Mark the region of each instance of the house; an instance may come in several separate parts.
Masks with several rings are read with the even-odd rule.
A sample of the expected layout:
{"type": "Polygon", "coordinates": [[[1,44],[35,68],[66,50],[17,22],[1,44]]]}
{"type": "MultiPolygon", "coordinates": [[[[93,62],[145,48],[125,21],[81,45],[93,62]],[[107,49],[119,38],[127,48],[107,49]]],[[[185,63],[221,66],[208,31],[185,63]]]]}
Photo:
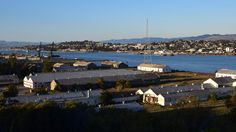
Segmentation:
{"type": "Polygon", "coordinates": [[[96,64],[88,61],[84,61],[78,60],[80,61],[76,61],[73,65],[73,66],[78,67],[83,67],[89,69],[93,69],[97,68],[96,64]]]}
{"type": "Polygon", "coordinates": [[[217,78],[210,78],[202,83],[205,85],[207,85],[208,84],[214,87],[214,88],[225,87],[233,87],[231,86],[235,87],[236,85],[236,81],[234,80],[230,77],[221,77],[217,78]]]}
{"type": "Polygon", "coordinates": [[[13,74],[14,75],[0,75],[0,85],[2,86],[12,84],[18,84],[19,83],[19,79],[17,75],[13,74]]]}
{"type": "Polygon", "coordinates": [[[232,79],[236,79],[236,70],[225,69],[221,69],[219,70],[215,73],[215,77],[217,78],[222,77],[231,77],[232,79]]]}
{"type": "Polygon", "coordinates": [[[141,64],[136,68],[141,71],[154,72],[161,72],[159,73],[167,72],[171,72],[171,68],[169,66],[160,64],[141,64]]]}
{"type": "Polygon", "coordinates": [[[102,67],[107,68],[128,68],[128,65],[122,62],[112,61],[102,61],[101,64],[102,67]]]}
{"type": "Polygon", "coordinates": [[[111,69],[107,70],[93,70],[89,71],[73,72],[63,72],[49,73],[29,74],[31,75],[25,77],[23,81],[25,87],[29,88],[33,88],[50,87],[50,84],[52,80],[64,80],[79,79],[75,81],[79,83],[77,84],[84,83],[91,83],[98,78],[103,78],[105,81],[114,83],[112,82],[116,81],[121,80],[131,81],[130,82],[132,86],[138,85],[157,84],[159,81],[159,77],[157,74],[153,73],[145,73],[138,71],[129,70],[123,69],[111,69]]]}

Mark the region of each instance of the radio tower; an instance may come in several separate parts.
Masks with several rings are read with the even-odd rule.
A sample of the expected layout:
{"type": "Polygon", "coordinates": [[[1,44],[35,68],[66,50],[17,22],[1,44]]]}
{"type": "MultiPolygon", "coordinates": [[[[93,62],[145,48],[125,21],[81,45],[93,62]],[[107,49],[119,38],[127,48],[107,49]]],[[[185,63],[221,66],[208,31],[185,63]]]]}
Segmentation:
{"type": "Polygon", "coordinates": [[[150,50],[151,52],[151,46],[149,42],[149,23],[147,18],[146,23],[146,41],[145,39],[146,43],[145,41],[144,55],[144,63],[147,64],[151,64],[152,62],[152,58],[150,50]]]}

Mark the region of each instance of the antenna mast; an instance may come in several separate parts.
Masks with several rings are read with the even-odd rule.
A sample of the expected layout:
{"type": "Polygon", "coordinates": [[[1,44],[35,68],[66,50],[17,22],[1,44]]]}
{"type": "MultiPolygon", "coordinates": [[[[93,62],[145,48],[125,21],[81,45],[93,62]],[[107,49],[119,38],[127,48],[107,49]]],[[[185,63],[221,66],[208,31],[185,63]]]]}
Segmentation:
{"type": "Polygon", "coordinates": [[[151,45],[149,45],[149,22],[147,18],[146,21],[146,40],[144,41],[146,41],[145,45],[144,54],[144,62],[145,64],[150,63],[152,63],[151,52],[150,53],[151,49],[151,45]],[[148,55],[149,54],[151,55],[148,55]]]}

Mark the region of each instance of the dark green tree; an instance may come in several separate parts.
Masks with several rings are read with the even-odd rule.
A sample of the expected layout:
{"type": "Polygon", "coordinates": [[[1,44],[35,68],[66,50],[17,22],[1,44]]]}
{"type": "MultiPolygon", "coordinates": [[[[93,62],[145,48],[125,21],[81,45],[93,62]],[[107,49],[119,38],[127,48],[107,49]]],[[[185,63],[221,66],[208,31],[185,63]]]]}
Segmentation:
{"type": "Polygon", "coordinates": [[[104,85],[105,83],[103,78],[98,78],[96,81],[96,82],[100,89],[105,89],[104,85]]]}
{"type": "Polygon", "coordinates": [[[100,97],[100,100],[102,105],[107,105],[112,103],[112,96],[108,91],[104,91],[104,93],[103,91],[100,97]]]}
{"type": "Polygon", "coordinates": [[[14,97],[18,95],[18,90],[16,86],[14,85],[10,85],[4,90],[3,95],[5,98],[12,97],[14,97]]]}
{"type": "Polygon", "coordinates": [[[52,64],[48,61],[50,60],[45,60],[43,63],[43,72],[47,72],[45,73],[49,72],[52,72],[53,68],[52,64]]]}

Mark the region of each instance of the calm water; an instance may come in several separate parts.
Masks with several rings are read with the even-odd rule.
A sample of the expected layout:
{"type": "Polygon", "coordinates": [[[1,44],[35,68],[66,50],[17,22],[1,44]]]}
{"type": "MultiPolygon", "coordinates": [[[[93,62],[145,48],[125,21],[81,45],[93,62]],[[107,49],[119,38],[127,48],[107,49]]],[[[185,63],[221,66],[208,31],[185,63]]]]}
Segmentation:
{"type": "MultiPolygon", "coordinates": [[[[210,72],[212,73],[221,68],[236,69],[236,56],[200,56],[196,55],[192,56],[187,55],[167,56],[163,56],[153,55],[152,58],[152,63],[160,64],[164,64],[168,65],[173,69],[189,71],[202,72],[210,72]]],[[[104,60],[106,59],[111,60],[122,61],[126,63],[130,66],[136,66],[143,62],[144,58],[144,56],[139,54],[121,53],[105,52],[57,52],[54,54],[59,54],[62,58],[66,58],[71,59],[77,58],[91,60],[104,60]]],[[[9,53],[7,54],[14,53],[27,54],[27,52],[23,51],[0,51],[0,53],[9,53]]],[[[36,52],[32,51],[28,53],[31,54],[36,54],[36,52]]],[[[48,52],[43,52],[44,55],[48,55],[48,52]]]]}

